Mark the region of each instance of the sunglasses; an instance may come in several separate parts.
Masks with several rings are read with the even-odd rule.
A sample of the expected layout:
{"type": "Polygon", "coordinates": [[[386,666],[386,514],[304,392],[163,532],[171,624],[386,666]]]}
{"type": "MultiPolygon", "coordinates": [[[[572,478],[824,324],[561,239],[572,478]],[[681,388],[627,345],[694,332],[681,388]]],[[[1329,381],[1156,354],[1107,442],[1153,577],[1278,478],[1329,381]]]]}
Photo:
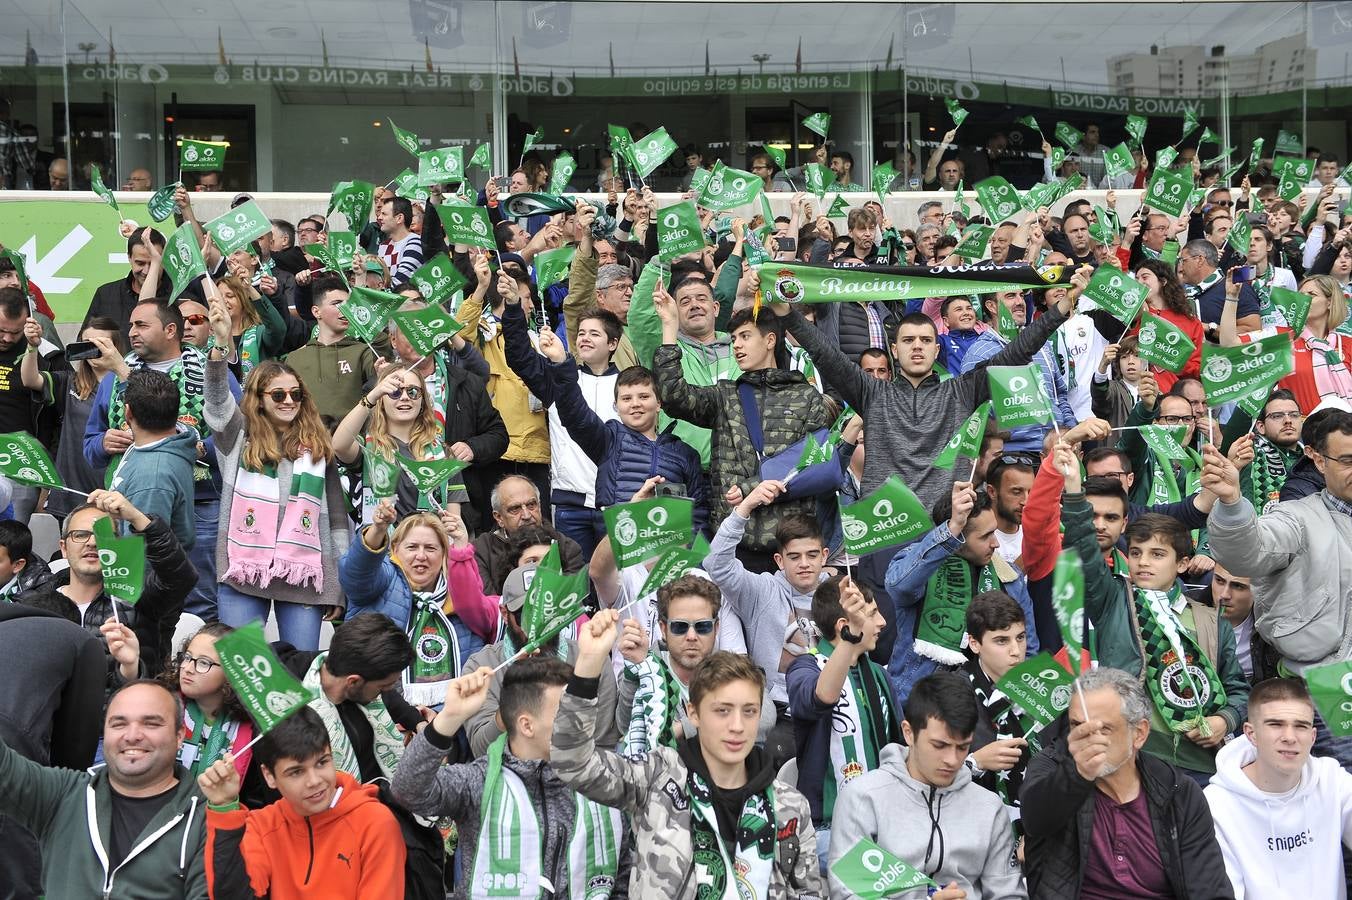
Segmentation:
{"type": "Polygon", "coordinates": [[[414,386],[399,387],[387,393],[387,395],[390,399],[397,400],[405,396],[410,400],[415,401],[421,398],[423,392],[421,388],[414,386]]]}
{"type": "Polygon", "coordinates": [[[283,403],[288,397],[295,403],[299,403],[304,400],[306,395],[304,389],[298,387],[291,389],[276,389],[265,392],[265,395],[271,398],[274,403],[279,404],[283,403]]]}
{"type": "Polygon", "coordinates": [[[713,632],[715,624],[713,619],[703,619],[693,622],[682,620],[668,620],[667,627],[670,634],[678,637],[686,635],[689,630],[693,626],[697,635],[707,636],[713,632]]]}
{"type": "Polygon", "coordinates": [[[190,314],[183,317],[185,322],[195,326],[203,324],[207,321],[208,317],[203,314],[190,314]]]}
{"type": "Polygon", "coordinates": [[[1029,454],[1004,454],[999,458],[999,462],[1004,465],[1024,465],[1039,468],[1041,460],[1029,454]]]}

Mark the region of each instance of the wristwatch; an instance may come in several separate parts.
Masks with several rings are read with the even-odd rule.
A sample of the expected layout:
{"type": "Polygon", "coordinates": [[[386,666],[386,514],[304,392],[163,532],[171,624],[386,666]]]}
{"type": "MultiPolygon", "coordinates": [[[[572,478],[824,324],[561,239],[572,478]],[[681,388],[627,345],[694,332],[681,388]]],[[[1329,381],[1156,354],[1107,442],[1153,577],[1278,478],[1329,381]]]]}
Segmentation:
{"type": "Polygon", "coordinates": [[[862,642],[863,636],[861,635],[857,635],[851,632],[848,625],[845,625],[840,631],[840,636],[842,640],[852,644],[858,644],[862,642]]]}

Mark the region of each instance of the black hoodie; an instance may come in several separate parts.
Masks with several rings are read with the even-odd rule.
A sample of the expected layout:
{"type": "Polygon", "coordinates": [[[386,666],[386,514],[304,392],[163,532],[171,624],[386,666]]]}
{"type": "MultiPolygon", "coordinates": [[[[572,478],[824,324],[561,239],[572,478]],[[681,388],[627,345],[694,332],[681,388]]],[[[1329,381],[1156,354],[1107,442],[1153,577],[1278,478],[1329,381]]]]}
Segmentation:
{"type": "MultiPolygon", "coordinates": [[[[718,788],[711,775],[696,736],[678,740],[677,749],[680,758],[691,772],[700,775],[709,786],[720,835],[730,849],[749,842],[738,838],[738,826],[746,799],[753,794],[764,791],[775,779],[777,770],[771,755],[760,746],[754,746],[745,761],[748,779],[742,787],[730,789],[718,788]]],[[[773,840],[774,818],[771,812],[769,826],[773,840]]]]}

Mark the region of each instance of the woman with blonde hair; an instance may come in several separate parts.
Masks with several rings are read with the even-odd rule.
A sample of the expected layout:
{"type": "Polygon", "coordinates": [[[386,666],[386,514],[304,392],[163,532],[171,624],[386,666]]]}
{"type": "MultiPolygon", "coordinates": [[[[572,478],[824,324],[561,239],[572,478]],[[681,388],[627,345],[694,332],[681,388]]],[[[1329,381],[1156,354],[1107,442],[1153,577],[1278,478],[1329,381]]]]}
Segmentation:
{"type": "Polygon", "coordinates": [[[231,327],[231,342],[225,345],[230,368],[242,385],[256,365],[264,360],[276,358],[281,352],[287,332],[286,323],[273,303],[252,285],[242,269],[234,267],[231,274],[219,280],[217,287],[229,312],[231,327]]]}
{"type": "Polygon", "coordinates": [[[293,368],[272,359],[254,367],[238,405],[229,391],[224,348],[230,339],[231,320],[224,298],[215,290],[210,298],[209,315],[216,344],[208,353],[205,416],[216,438],[215,446],[222,478],[221,509],[228,512],[218,533],[216,551],[220,621],[237,627],[275,612],[280,638],[301,650],[318,650],[321,618],[338,618],[344,604],[338,583],[336,562],[347,549],[350,534],[331,443],[313,400],[293,368]]]}
{"type": "Polygon", "coordinates": [[[445,427],[437,418],[433,400],[427,391],[424,377],[416,371],[391,365],[384,368],[377,384],[344,418],[335,430],[333,440],[335,457],[346,467],[361,463],[362,499],[362,523],[369,524],[377,504],[383,499],[394,499],[396,514],[401,518],[427,509],[444,510],[458,516],[460,504],[469,499],[459,475],[449,479],[455,484],[445,485],[430,494],[419,491],[400,461],[419,462],[450,459],[450,452],[444,441],[445,427]]]}

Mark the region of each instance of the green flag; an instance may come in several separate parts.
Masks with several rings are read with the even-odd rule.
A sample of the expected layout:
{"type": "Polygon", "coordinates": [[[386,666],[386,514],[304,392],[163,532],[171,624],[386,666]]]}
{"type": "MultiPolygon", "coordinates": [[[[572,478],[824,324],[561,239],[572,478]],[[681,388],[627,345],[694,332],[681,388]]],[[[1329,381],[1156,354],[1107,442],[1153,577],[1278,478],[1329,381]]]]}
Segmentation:
{"type": "Polygon", "coordinates": [[[1058,121],[1055,126],[1054,137],[1065,146],[1066,150],[1071,150],[1075,149],[1084,137],[1083,133],[1066,122],[1062,121],[1058,121]]]}
{"type": "Polygon", "coordinates": [[[1125,142],[1114,147],[1106,149],[1104,153],[1105,171],[1110,178],[1134,173],[1136,165],[1130,149],[1125,142]]]}
{"type": "Polygon", "coordinates": [[[1246,215],[1234,216],[1234,223],[1227,235],[1226,242],[1242,257],[1246,257],[1249,249],[1252,231],[1252,224],[1246,215]]]}
{"type": "Polygon", "coordinates": [[[1291,334],[1283,332],[1235,347],[1225,348],[1204,345],[1202,352],[1201,378],[1209,406],[1215,407],[1271,386],[1294,370],[1294,364],[1291,334]]]}
{"type": "Polygon", "coordinates": [[[638,167],[633,156],[634,141],[627,127],[612,124],[608,126],[610,145],[613,158],[617,166],[622,164],[636,171],[638,167]]]}
{"type": "Polygon", "coordinates": [[[984,259],[987,254],[986,249],[990,238],[995,231],[994,227],[977,224],[967,227],[953,252],[964,259],[973,260],[984,259]]]}
{"type": "Polygon", "coordinates": [[[362,181],[340,181],[335,184],[331,192],[328,208],[328,214],[338,211],[345,217],[349,229],[360,230],[371,218],[374,196],[374,184],[362,181]]]}
{"type": "Polygon", "coordinates": [[[375,340],[385,328],[394,312],[406,300],[402,296],[353,285],[351,289],[349,299],[340,305],[340,310],[349,323],[349,334],[368,343],[375,340]]]}
{"type": "Polygon", "coordinates": [[[657,237],[659,249],[659,258],[663,261],[669,261],[690,253],[702,251],[707,244],[694,201],[684,201],[659,210],[657,226],[657,237]]]}
{"type": "Polygon", "coordinates": [[[584,613],[583,604],[589,591],[588,574],[585,568],[570,576],[542,566],[537,566],[527,592],[522,611],[522,625],[528,639],[527,651],[533,651],[549,641],[584,613]]]}
{"type": "Polygon", "coordinates": [[[569,183],[577,167],[576,162],[570,154],[564,152],[558,154],[553,161],[551,169],[551,177],[548,192],[552,194],[561,194],[569,189],[569,183]]]}
{"type": "Polygon", "coordinates": [[[95,521],[93,529],[103,577],[103,590],[109,597],[131,607],[140,599],[144,587],[145,560],[145,537],[133,534],[123,537],[115,536],[113,521],[106,516],[95,521]]]}
{"type": "Polygon", "coordinates": [[[954,192],[953,205],[953,209],[959,212],[965,217],[970,218],[970,210],[968,205],[964,199],[964,182],[961,178],[954,192]]]}
{"type": "Polygon", "coordinates": [[[880,201],[885,199],[893,182],[898,174],[891,162],[884,162],[874,166],[871,175],[871,185],[874,191],[879,197],[880,201]]]}
{"type": "Polygon", "coordinates": [[[170,302],[175,301],[196,277],[206,275],[206,266],[199,246],[192,228],[185,225],[179,228],[167,238],[166,245],[163,251],[163,268],[165,273],[169,275],[171,282],[170,302]]]}
{"type": "Polygon", "coordinates": [[[1184,121],[1180,141],[1185,138],[1200,126],[1200,120],[1194,108],[1186,108],[1184,111],[1184,121]]]}
{"type": "Polygon", "coordinates": [[[992,223],[999,223],[1009,218],[1021,209],[1018,192],[1008,180],[1000,176],[991,176],[973,185],[979,201],[992,223]]]}
{"type": "Polygon", "coordinates": [[[352,231],[328,231],[327,236],[327,241],[329,252],[334,262],[338,263],[339,271],[351,267],[357,248],[357,237],[352,231]]]}
{"type": "Polygon", "coordinates": [[[847,218],[849,213],[850,208],[841,195],[837,194],[834,198],[829,210],[826,214],[828,218],[847,218]]]}
{"type": "Polygon", "coordinates": [[[1259,137],[1253,141],[1249,158],[1249,169],[1252,170],[1257,167],[1261,159],[1263,147],[1265,142],[1263,138],[1259,137]]]}
{"type": "Polygon", "coordinates": [[[1143,202],[1153,210],[1158,210],[1172,216],[1182,215],[1193,186],[1191,173],[1177,173],[1159,166],[1150,179],[1143,202]]]}
{"type": "MultiPolygon", "coordinates": [[[[468,462],[452,458],[445,459],[416,461],[396,452],[396,460],[413,483],[420,494],[431,494],[437,492],[459,472],[468,466],[468,462]]],[[[405,331],[406,337],[410,333],[405,331]]]]}
{"type": "Polygon", "coordinates": [[[874,491],[859,500],[840,509],[844,545],[848,553],[860,556],[888,547],[904,543],[934,527],[922,504],[898,474],[893,474],[874,491]]]}
{"type": "Polygon", "coordinates": [[[0,474],[12,480],[26,485],[58,488],[63,486],[63,482],[55,466],[43,446],[35,437],[25,432],[15,432],[0,435],[0,474]]]}
{"type": "Polygon", "coordinates": [[[429,356],[452,338],[465,327],[439,306],[431,306],[421,310],[411,310],[393,313],[391,319],[415,351],[421,356],[429,356]]]}
{"type": "Polygon", "coordinates": [[[491,167],[491,147],[489,143],[482,143],[477,146],[465,168],[479,168],[484,171],[488,171],[491,167]]]}
{"type": "Polygon", "coordinates": [[[1073,674],[1079,676],[1085,628],[1085,614],[1084,602],[1085,592],[1084,577],[1080,560],[1073,550],[1064,550],[1057,556],[1053,576],[1052,604],[1073,674]]]}
{"type": "Polygon", "coordinates": [[[1152,452],[1162,455],[1166,459],[1183,461],[1189,459],[1188,453],[1179,441],[1186,431],[1186,427],[1169,427],[1152,425],[1142,426],[1139,430],[1143,441],[1152,452]]]}
{"type": "Polygon", "coordinates": [[[1070,673],[1047,652],[1042,652],[1011,669],[995,683],[996,688],[1003,693],[1036,724],[1035,730],[1041,729],[1056,720],[1068,709],[1074,688],[1074,680],[1070,673]]]}
{"type": "Polygon", "coordinates": [[[175,212],[175,205],[174,196],[181,183],[176,182],[162,186],[156,190],[146,203],[147,210],[152,219],[157,222],[161,222],[169,218],[175,212]]]}
{"type": "Polygon", "coordinates": [[[845,886],[850,896],[866,900],[878,900],[899,895],[924,886],[937,886],[935,882],[909,864],[885,850],[867,838],[863,838],[834,863],[830,865],[830,873],[845,886]]]}
{"type": "Polygon", "coordinates": [[[1040,126],[1033,115],[1023,116],[1016,120],[1019,124],[1023,125],[1042,134],[1040,126]]]}
{"type": "Polygon", "coordinates": [[[787,168],[787,157],[785,151],[781,148],[768,144],[764,144],[764,151],[773,161],[778,169],[783,169],[787,168]]]}
{"type": "Polygon", "coordinates": [[[721,211],[733,209],[751,202],[763,189],[763,180],[748,172],[731,168],[718,161],[697,199],[698,205],[710,210],[721,211]]]}
{"type": "Polygon", "coordinates": [[[532,148],[542,143],[544,136],[543,128],[527,135],[524,140],[522,156],[528,154],[532,148]]]}
{"type": "Polygon", "coordinates": [[[13,266],[18,280],[18,286],[26,295],[30,293],[29,284],[26,274],[26,265],[24,256],[16,250],[8,248],[0,249],[0,258],[9,259],[13,266]]]}
{"type": "Polygon", "coordinates": [[[1057,184],[1041,182],[1035,185],[1024,194],[1020,201],[1021,206],[1024,210],[1032,212],[1042,207],[1049,207],[1055,202],[1057,194],[1057,184]]]}
{"type": "Polygon", "coordinates": [[[180,139],[180,171],[220,171],[223,167],[228,144],[222,143],[180,139]]]}
{"type": "Polygon", "coordinates": [[[120,214],[118,203],[112,191],[106,187],[102,179],[98,166],[91,164],[90,168],[91,180],[91,189],[110,206],[120,214]]]}
{"type": "Polygon", "coordinates": [[[986,401],[972,413],[940,452],[933,462],[935,468],[953,469],[959,456],[973,460],[978,458],[991,410],[991,401],[986,401]]]}
{"type": "Polygon", "coordinates": [[[692,501],[686,498],[658,497],[653,499],[613,505],[603,512],[617,566],[622,569],[660,555],[673,548],[684,547],[692,540],[692,501]]]}
{"type": "Polygon", "coordinates": [[[1274,149],[1274,154],[1290,154],[1296,156],[1301,156],[1306,152],[1300,134],[1280,128],[1274,149]]]}
{"type": "Polygon", "coordinates": [[[394,123],[392,119],[388,120],[397,143],[407,152],[415,157],[420,156],[420,144],[418,136],[412,132],[401,128],[394,123]]]}
{"type": "Polygon", "coordinates": [[[1146,287],[1113,266],[1102,265],[1095,270],[1084,292],[1084,296],[1100,308],[1106,310],[1129,328],[1140,312],[1148,292],[1146,287]]]}
{"type": "Polygon", "coordinates": [[[1142,147],[1144,136],[1146,132],[1148,121],[1146,117],[1137,115],[1129,115],[1126,117],[1125,128],[1131,139],[1131,144],[1136,147],[1142,147]]]}
{"type": "Polygon", "coordinates": [[[442,209],[441,218],[446,234],[447,243],[451,245],[464,244],[496,251],[496,245],[487,209],[480,207],[452,207],[442,209]]]}
{"type": "Polygon", "coordinates": [[[537,286],[541,290],[568,278],[572,261],[576,251],[575,246],[564,246],[559,248],[545,251],[537,254],[534,259],[536,274],[537,286]]]}
{"type": "Polygon", "coordinates": [[[1176,374],[1181,373],[1197,348],[1188,335],[1168,320],[1147,311],[1142,317],[1138,353],[1143,362],[1176,374]]]}
{"type": "Polygon", "coordinates": [[[954,98],[945,98],[945,104],[946,108],[953,122],[955,130],[961,126],[969,114],[969,111],[963,108],[958,100],[954,98]]]}
{"type": "Polygon", "coordinates": [[[323,270],[331,271],[342,276],[343,271],[325,244],[305,244],[302,249],[307,254],[319,262],[323,270]]]}
{"type": "Polygon", "coordinates": [[[453,265],[446,252],[441,252],[429,259],[410,275],[410,284],[415,288],[429,304],[442,304],[468,283],[463,274],[453,265]]]}
{"type": "Polygon", "coordinates": [[[1216,156],[1201,163],[1202,168],[1209,168],[1214,166],[1218,166],[1226,160],[1238,147],[1233,146],[1224,147],[1216,156]]]}
{"type": "Polygon", "coordinates": [[[1115,218],[1115,213],[1110,216],[1109,212],[1102,206],[1094,205],[1095,220],[1090,226],[1090,236],[1100,244],[1111,244],[1117,233],[1114,226],[1115,218]]]}
{"type": "Polygon", "coordinates": [[[888,301],[960,294],[978,294],[1012,290],[1038,290],[1060,284],[1068,284],[1072,273],[1069,267],[1054,267],[1044,272],[1023,265],[998,267],[985,266],[951,267],[941,275],[933,274],[938,270],[921,267],[882,267],[832,269],[823,267],[775,262],[768,262],[758,267],[760,287],[768,302],[796,302],[888,301]]]}
{"type": "Polygon", "coordinates": [[[1051,153],[1051,167],[1054,173],[1061,168],[1066,156],[1066,150],[1060,147],[1053,147],[1051,153]]]}
{"type": "Polygon", "coordinates": [[[1306,669],[1303,675],[1312,698],[1331,734],[1340,737],[1352,736],[1352,661],[1340,661],[1306,669]]]}
{"type": "Polygon", "coordinates": [[[817,163],[808,163],[804,168],[804,179],[807,190],[821,200],[834,180],[834,173],[827,167],[817,163]]]}
{"type": "Polygon", "coordinates": [[[1273,285],[1271,289],[1271,301],[1282,313],[1293,335],[1300,335],[1303,331],[1312,301],[1312,297],[1305,293],[1273,285]]]}
{"type": "Polygon", "coordinates": [[[396,196],[403,197],[407,199],[425,202],[430,198],[430,193],[426,188],[418,186],[418,176],[412,169],[406,167],[393,181],[396,196]]]}
{"type": "Polygon", "coordinates": [[[1173,146],[1166,146],[1157,151],[1156,158],[1156,170],[1165,169],[1171,166],[1174,161],[1178,156],[1178,152],[1173,146]]]}
{"type": "Polygon", "coordinates": [[[671,581],[686,574],[693,569],[699,568],[709,551],[708,541],[701,534],[697,534],[691,548],[677,548],[667,551],[654,565],[638,593],[638,597],[645,597],[671,581]]]}
{"type": "Polygon", "coordinates": [[[260,209],[255,201],[250,200],[203,224],[203,229],[212,235],[214,244],[223,255],[228,255],[247,246],[263,235],[271,232],[272,225],[270,220],[260,209]]]}
{"type": "Polygon", "coordinates": [[[1037,363],[1023,366],[990,366],[987,371],[993,406],[997,419],[1003,429],[1009,429],[1026,426],[1050,424],[1053,420],[1053,408],[1047,394],[1041,371],[1037,363]]]}
{"type": "Polygon", "coordinates": [[[817,134],[824,139],[828,136],[829,129],[831,121],[831,115],[826,113],[814,113],[802,120],[802,126],[807,129],[817,134]]]}
{"type": "Polygon", "coordinates": [[[1020,328],[1019,324],[1015,321],[1012,314],[1007,305],[1002,302],[997,302],[996,331],[1007,341],[1013,341],[1018,335],[1020,328]]]}
{"type": "Polygon", "coordinates": [[[667,133],[664,127],[660,127],[647,136],[634,142],[632,152],[635,165],[641,177],[646,178],[669,158],[677,150],[677,144],[667,133]]]}
{"type": "Polygon", "coordinates": [[[462,181],[464,177],[463,146],[453,146],[426,151],[418,154],[419,163],[418,172],[418,185],[428,187],[442,183],[462,181]]]}
{"type": "Polygon", "coordinates": [[[806,437],[803,449],[793,471],[786,480],[795,474],[812,466],[827,462],[833,458],[834,450],[828,435],[827,443],[819,443],[814,434],[810,433],[806,437]]]}
{"type": "Polygon", "coordinates": [[[1210,128],[1206,127],[1198,140],[1198,145],[1206,143],[1213,143],[1219,146],[1222,145],[1220,137],[1210,128]]]}
{"type": "Polygon", "coordinates": [[[300,683],[278,659],[266,640],[261,622],[255,621],[217,639],[215,646],[225,676],[261,734],[268,732],[283,720],[315,699],[315,694],[300,683]]]}

